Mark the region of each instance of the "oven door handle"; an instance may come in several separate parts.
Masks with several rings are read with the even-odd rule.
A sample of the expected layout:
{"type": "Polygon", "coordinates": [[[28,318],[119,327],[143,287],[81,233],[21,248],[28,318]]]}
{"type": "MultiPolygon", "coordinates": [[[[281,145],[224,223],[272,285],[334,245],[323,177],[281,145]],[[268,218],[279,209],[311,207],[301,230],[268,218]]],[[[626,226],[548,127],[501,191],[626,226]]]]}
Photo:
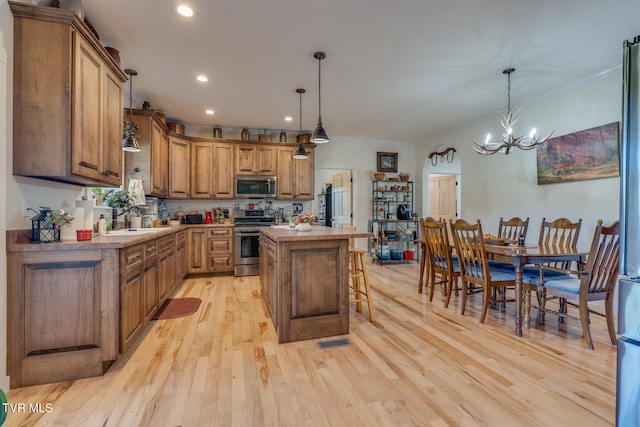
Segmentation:
{"type": "Polygon", "coordinates": [[[235,234],[238,235],[244,235],[244,236],[248,235],[252,235],[259,236],[260,234],[260,232],[258,231],[235,231],[235,234]]]}

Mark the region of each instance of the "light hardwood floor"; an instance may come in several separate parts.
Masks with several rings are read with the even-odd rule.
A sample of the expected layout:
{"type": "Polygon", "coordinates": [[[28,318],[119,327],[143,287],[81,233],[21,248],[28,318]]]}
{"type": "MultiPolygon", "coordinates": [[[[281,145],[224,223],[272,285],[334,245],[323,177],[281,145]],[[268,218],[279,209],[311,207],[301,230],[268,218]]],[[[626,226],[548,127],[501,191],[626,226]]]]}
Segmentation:
{"type": "Polygon", "coordinates": [[[580,322],[571,321],[559,326],[554,315],[547,315],[547,325],[534,327],[520,338],[514,336],[513,305],[504,313],[491,309],[484,325],[478,323],[481,300],[480,294],[469,298],[466,316],[459,315],[459,302],[454,296],[448,309],[444,309],[442,295],[438,290],[432,303],[417,291],[417,264],[381,266],[368,264],[375,306],[376,324],[371,324],[366,316],[351,312],[349,346],[320,350],[315,340],[279,345],[260,293],[258,278],[219,277],[188,279],[175,296],[199,297],[204,301],[196,315],[153,323],[140,343],[102,377],[8,391],[9,402],[51,404],[52,413],[9,412],[5,425],[80,426],[381,426],[477,426],[603,426],[615,424],[616,348],[608,343],[606,325],[600,317],[591,321],[596,351],[589,351],[581,338],[580,322]]]}

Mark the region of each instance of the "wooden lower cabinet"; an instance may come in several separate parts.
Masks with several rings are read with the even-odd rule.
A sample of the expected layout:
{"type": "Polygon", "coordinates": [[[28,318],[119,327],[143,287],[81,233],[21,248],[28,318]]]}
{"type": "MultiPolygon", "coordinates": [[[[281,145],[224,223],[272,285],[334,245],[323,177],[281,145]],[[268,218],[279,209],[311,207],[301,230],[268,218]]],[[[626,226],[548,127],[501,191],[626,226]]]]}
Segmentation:
{"type": "Polygon", "coordinates": [[[162,305],[170,294],[174,287],[174,283],[176,278],[174,270],[175,270],[175,236],[168,236],[163,238],[159,239],[159,244],[158,269],[159,277],[158,296],[159,304],[162,305]]]}
{"type": "Polygon", "coordinates": [[[173,285],[170,289],[170,293],[171,295],[178,285],[186,275],[187,271],[188,261],[188,252],[186,244],[187,242],[187,231],[185,230],[179,232],[175,234],[175,267],[174,271],[175,275],[175,279],[173,285]]]}
{"type": "Polygon", "coordinates": [[[233,272],[234,268],[233,256],[233,225],[225,226],[190,228],[188,231],[188,273],[233,272]]]}
{"type": "Polygon", "coordinates": [[[274,315],[278,310],[277,306],[278,302],[275,284],[277,280],[276,275],[277,269],[275,252],[276,248],[275,242],[260,235],[259,252],[260,250],[260,281],[261,289],[265,302],[274,322],[274,326],[277,331],[278,325],[278,317],[274,315]]]}
{"type": "Polygon", "coordinates": [[[118,249],[97,249],[90,250],[9,252],[7,274],[7,370],[12,388],[70,380],[100,375],[119,356],[118,341],[118,249]]]}

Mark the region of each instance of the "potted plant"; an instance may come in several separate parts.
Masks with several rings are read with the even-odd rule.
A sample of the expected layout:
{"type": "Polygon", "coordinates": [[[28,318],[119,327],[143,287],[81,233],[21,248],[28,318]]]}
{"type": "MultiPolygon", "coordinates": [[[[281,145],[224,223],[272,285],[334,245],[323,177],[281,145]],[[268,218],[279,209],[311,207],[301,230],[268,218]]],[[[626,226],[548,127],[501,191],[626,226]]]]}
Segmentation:
{"type": "Polygon", "coordinates": [[[125,190],[108,189],[103,191],[105,202],[108,206],[112,208],[112,223],[111,228],[115,230],[117,227],[117,217],[128,212],[131,207],[133,207],[133,199],[129,192],[125,190]],[[119,209],[121,212],[117,213],[119,209]]]}
{"type": "Polygon", "coordinates": [[[103,206],[104,202],[104,198],[103,189],[99,187],[93,187],[92,190],[93,197],[96,199],[96,205],[99,206],[103,206]]]}

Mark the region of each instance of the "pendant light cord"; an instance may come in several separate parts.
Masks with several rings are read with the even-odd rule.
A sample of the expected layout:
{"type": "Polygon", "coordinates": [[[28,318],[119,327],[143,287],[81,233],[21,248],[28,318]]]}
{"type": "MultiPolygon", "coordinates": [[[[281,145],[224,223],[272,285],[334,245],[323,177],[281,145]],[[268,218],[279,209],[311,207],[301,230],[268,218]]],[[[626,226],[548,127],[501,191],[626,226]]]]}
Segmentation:
{"type": "Polygon", "coordinates": [[[319,94],[318,92],[319,108],[319,118],[321,121],[321,64],[322,58],[319,58],[318,63],[319,68],[319,72],[318,76],[319,76],[318,80],[319,94]]]}

